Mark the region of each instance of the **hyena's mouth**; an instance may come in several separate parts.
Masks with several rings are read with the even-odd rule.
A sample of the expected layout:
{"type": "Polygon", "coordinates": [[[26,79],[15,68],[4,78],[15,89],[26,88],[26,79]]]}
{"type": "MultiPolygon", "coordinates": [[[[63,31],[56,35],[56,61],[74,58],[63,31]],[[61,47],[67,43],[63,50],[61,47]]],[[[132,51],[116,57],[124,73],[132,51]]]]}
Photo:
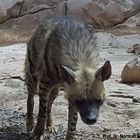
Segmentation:
{"type": "Polygon", "coordinates": [[[95,124],[97,121],[99,114],[99,109],[101,104],[97,102],[93,101],[81,100],[76,102],[77,109],[78,109],[82,120],[85,124],[90,125],[95,124]]]}
{"type": "Polygon", "coordinates": [[[98,115],[93,114],[95,113],[91,113],[91,114],[86,116],[82,116],[81,112],[80,114],[81,118],[84,123],[88,125],[92,125],[96,123],[98,118],[98,115]]]}

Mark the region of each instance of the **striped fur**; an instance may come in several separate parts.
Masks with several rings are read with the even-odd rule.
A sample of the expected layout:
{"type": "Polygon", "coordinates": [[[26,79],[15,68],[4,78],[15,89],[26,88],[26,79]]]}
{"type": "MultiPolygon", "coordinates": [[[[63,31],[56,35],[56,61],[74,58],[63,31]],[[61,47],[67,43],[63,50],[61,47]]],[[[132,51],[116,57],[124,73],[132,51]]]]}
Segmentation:
{"type": "Polygon", "coordinates": [[[68,130],[66,138],[68,140],[74,139],[74,135],[75,133],[78,116],[77,114],[79,111],[75,104],[76,100],[104,100],[105,88],[104,90],[103,79],[107,80],[111,74],[111,69],[109,61],[104,64],[105,65],[98,70],[98,49],[96,46],[96,38],[91,28],[86,24],[73,18],[69,17],[55,17],[47,20],[45,24],[39,26],[33,34],[30,39],[28,43],[26,59],[25,64],[25,75],[28,92],[27,107],[27,131],[30,132],[33,128],[33,118],[34,96],[38,90],[39,92],[39,111],[38,116],[37,123],[35,127],[34,132],[36,136],[40,136],[43,132],[45,127],[45,122],[48,129],[52,126],[51,114],[51,110],[52,104],[58,94],[58,89],[62,86],[66,92],[66,95],[65,95],[69,102],[69,111],[68,130]]]}

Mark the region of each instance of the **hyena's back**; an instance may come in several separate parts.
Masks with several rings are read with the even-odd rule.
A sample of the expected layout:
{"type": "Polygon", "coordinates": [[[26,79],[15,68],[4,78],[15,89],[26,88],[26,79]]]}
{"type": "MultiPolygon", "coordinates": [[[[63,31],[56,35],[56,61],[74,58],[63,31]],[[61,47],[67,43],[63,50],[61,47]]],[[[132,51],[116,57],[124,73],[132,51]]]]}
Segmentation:
{"type": "Polygon", "coordinates": [[[32,65],[27,69],[33,71],[32,74],[33,72],[36,76],[40,71],[45,70],[46,70],[47,78],[49,75],[52,80],[59,80],[59,66],[65,66],[69,67],[74,70],[78,68],[78,64],[83,63],[92,64],[93,66],[91,67],[96,67],[98,56],[98,51],[95,42],[96,37],[95,39],[92,29],[86,24],[80,21],[74,19],[70,17],[55,17],[46,21],[45,25],[40,25],[37,29],[33,34],[28,43],[27,58],[26,62],[27,61],[28,61],[25,66],[32,65]]]}
{"type": "MultiPolygon", "coordinates": [[[[27,45],[27,52],[25,64],[25,75],[28,92],[27,109],[27,129],[29,133],[33,128],[33,110],[34,102],[33,97],[38,87],[39,89],[39,112],[38,117],[37,124],[34,130],[35,135],[40,135],[43,133],[44,127],[45,122],[47,122],[47,127],[51,126],[51,117],[50,113],[52,104],[58,93],[58,87],[59,83],[67,82],[69,85],[74,79],[74,72],[89,66],[89,74],[94,72],[98,63],[98,51],[95,42],[96,39],[92,30],[88,25],[82,22],[70,17],[55,17],[47,20],[45,24],[39,26],[33,34],[30,39],[27,45]]],[[[69,100],[69,119],[67,136],[67,140],[72,139],[73,135],[76,128],[77,117],[77,110],[69,100]]],[[[90,84],[87,84],[88,80],[92,80],[93,75],[89,76],[83,73],[84,76],[87,81],[85,82],[81,80],[87,87],[82,89],[81,93],[85,93],[89,90],[82,91],[83,90],[88,88],[90,84]]],[[[80,92],[78,92],[79,96],[80,96],[80,92]]],[[[75,97],[75,93],[70,95],[74,95],[75,97]]]]}

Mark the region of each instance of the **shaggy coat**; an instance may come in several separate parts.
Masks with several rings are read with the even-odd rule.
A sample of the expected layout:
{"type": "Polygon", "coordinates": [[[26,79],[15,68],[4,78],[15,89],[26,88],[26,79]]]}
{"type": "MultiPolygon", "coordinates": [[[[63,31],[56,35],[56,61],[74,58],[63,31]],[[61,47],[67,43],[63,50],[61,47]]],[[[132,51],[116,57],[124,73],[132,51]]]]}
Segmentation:
{"type": "Polygon", "coordinates": [[[33,98],[37,91],[39,92],[39,110],[37,122],[34,131],[35,136],[40,136],[43,132],[45,127],[45,123],[48,130],[50,130],[52,125],[51,114],[52,103],[58,94],[59,87],[64,87],[65,96],[68,100],[69,104],[69,108],[68,129],[66,139],[69,140],[74,139],[74,134],[76,129],[76,125],[78,116],[77,113],[79,112],[83,122],[90,125],[95,123],[98,117],[100,105],[104,102],[105,90],[104,86],[103,81],[108,79],[111,75],[111,66],[109,61],[106,61],[104,65],[100,68],[98,68],[99,58],[99,53],[98,49],[96,45],[96,38],[93,31],[88,24],[82,22],[71,17],[54,17],[47,20],[45,24],[39,26],[32,35],[28,43],[26,59],[25,64],[25,75],[28,92],[27,109],[27,129],[29,133],[33,128],[33,112],[34,100],[33,98]]]}

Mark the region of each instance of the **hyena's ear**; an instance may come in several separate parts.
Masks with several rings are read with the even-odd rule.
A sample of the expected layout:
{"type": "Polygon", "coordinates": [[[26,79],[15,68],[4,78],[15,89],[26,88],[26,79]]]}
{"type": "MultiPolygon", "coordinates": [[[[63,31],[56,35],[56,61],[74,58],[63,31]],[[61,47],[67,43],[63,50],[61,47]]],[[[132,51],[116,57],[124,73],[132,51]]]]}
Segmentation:
{"type": "Polygon", "coordinates": [[[69,68],[65,66],[62,66],[62,73],[64,81],[65,81],[69,84],[72,84],[75,80],[75,75],[74,71],[69,68]]]}
{"type": "Polygon", "coordinates": [[[104,81],[109,79],[112,73],[110,61],[106,61],[102,67],[98,69],[95,75],[96,79],[100,79],[100,80],[104,81]]]}

